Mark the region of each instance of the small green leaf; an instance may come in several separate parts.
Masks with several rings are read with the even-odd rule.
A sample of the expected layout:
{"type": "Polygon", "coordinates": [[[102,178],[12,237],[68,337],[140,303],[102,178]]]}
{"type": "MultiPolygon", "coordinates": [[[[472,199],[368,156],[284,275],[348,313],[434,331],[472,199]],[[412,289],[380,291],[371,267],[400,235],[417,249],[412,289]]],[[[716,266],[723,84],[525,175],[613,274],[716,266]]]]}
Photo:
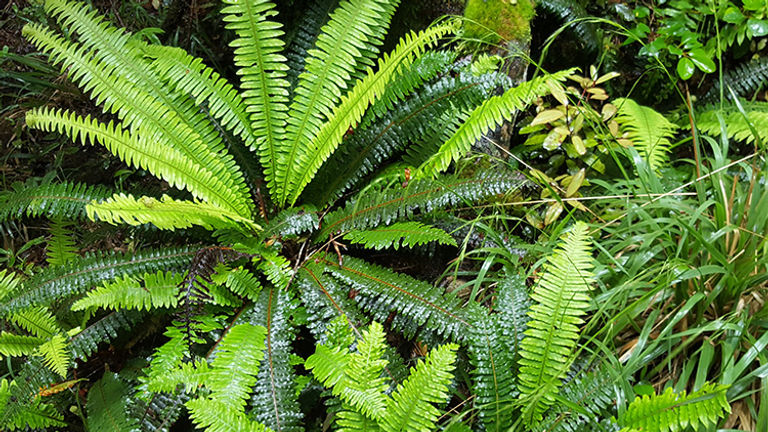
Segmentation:
{"type": "Polygon", "coordinates": [[[551,123],[565,116],[565,115],[562,111],[555,109],[549,109],[551,110],[546,110],[539,113],[529,125],[532,126],[542,124],[546,124],[551,123]]]}
{"type": "Polygon", "coordinates": [[[678,76],[684,80],[690,79],[695,71],[695,65],[692,60],[686,57],[682,57],[678,62],[677,66],[677,70],[678,76]]]}
{"type": "Polygon", "coordinates": [[[711,57],[707,55],[703,49],[697,49],[690,52],[690,60],[701,70],[707,73],[712,73],[716,71],[716,66],[714,62],[711,57]]]}
{"type": "Polygon", "coordinates": [[[753,19],[749,19],[747,23],[748,28],[753,37],[760,37],[768,35],[768,21],[764,20],[753,19]]]}

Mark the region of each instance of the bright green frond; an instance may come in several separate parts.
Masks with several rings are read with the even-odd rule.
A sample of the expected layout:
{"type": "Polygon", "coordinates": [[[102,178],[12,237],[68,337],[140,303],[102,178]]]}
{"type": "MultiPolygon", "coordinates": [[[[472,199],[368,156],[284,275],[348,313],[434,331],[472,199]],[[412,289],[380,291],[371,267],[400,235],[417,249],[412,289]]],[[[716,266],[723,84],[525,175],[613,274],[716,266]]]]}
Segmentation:
{"type": "Polygon", "coordinates": [[[450,25],[439,25],[420,32],[407,34],[392,52],[380,59],[375,73],[369,68],[366,76],[354,85],[351,91],[342,97],[339,103],[311,141],[306,142],[307,148],[295,150],[298,154],[295,164],[290,166],[285,185],[289,204],[295,203],[304,188],[313,178],[323,163],[337,148],[350,127],[356,126],[369,106],[385,94],[389,95],[392,99],[391,103],[411,91],[418,82],[404,81],[399,83],[404,86],[398,91],[387,91],[388,87],[400,71],[408,68],[418,56],[454,28],[450,25]]]}
{"type": "Polygon", "coordinates": [[[132,309],[145,310],[174,307],[178,304],[179,286],[183,280],[183,273],[164,272],[162,270],[156,273],[148,273],[138,278],[127,276],[117,278],[90,292],[83,298],[75,302],[71,308],[76,311],[92,308],[119,309],[132,309]]]}
{"type": "Polygon", "coordinates": [[[583,322],[582,317],[590,303],[589,290],[594,277],[592,273],[593,263],[587,225],[579,221],[563,239],[561,245],[548,257],[539,280],[531,296],[534,303],[529,310],[530,319],[521,347],[520,373],[518,377],[525,422],[531,426],[542,420],[542,413],[555,402],[555,396],[568,367],[579,336],[579,327],[583,322]]]}
{"type": "Polygon", "coordinates": [[[19,277],[8,269],[2,269],[0,272],[0,302],[11,293],[15,291],[22,281],[20,277],[19,277]]]}
{"type": "Polygon", "coordinates": [[[6,332],[2,332],[0,335],[0,356],[15,357],[30,355],[34,353],[41,343],[45,342],[45,338],[17,335],[6,332]]]}
{"type": "Polygon", "coordinates": [[[189,410],[191,418],[197,427],[202,428],[207,432],[272,432],[272,430],[257,422],[251,420],[240,410],[238,410],[227,404],[208,398],[196,398],[187,402],[186,405],[189,410]]]}
{"type": "Polygon", "coordinates": [[[721,418],[731,411],[726,395],[728,387],[717,384],[707,383],[699,390],[687,395],[685,391],[676,394],[672,388],[667,388],[665,392],[659,395],[646,395],[635,399],[619,419],[619,424],[624,427],[623,431],[664,432],[672,432],[685,430],[689,426],[694,430],[706,430],[716,425],[721,418]]]}
{"type": "Polygon", "coordinates": [[[746,116],[740,110],[737,105],[732,103],[723,107],[713,106],[697,116],[696,125],[701,131],[712,136],[720,136],[723,131],[720,121],[722,117],[727,137],[741,141],[752,144],[758,138],[765,142],[766,137],[762,132],[768,130],[768,102],[740,100],[739,102],[746,116]],[[753,130],[758,132],[759,136],[755,137],[753,130]]]}
{"type": "MultiPolygon", "coordinates": [[[[316,48],[309,51],[310,57],[306,59],[305,71],[300,77],[290,109],[291,113],[287,121],[285,141],[281,143],[275,173],[275,186],[272,191],[277,203],[282,206],[298,191],[298,175],[293,173],[299,164],[304,167],[314,148],[312,144],[325,123],[333,117],[332,109],[338,105],[344,90],[348,88],[359,62],[365,58],[364,54],[380,42],[376,40],[380,28],[388,26],[398,0],[345,0],[335,9],[317,41],[316,48]]],[[[323,160],[328,157],[324,153],[323,160]]]]}
{"type": "Polygon", "coordinates": [[[267,0],[223,0],[227,7],[221,10],[228,29],[234,30],[238,37],[230,45],[235,48],[235,65],[239,68],[238,73],[241,77],[242,96],[246,105],[246,110],[250,115],[251,128],[256,137],[259,154],[269,188],[274,194],[275,182],[275,172],[280,162],[277,148],[285,133],[289,87],[286,77],[287,65],[282,52],[284,48],[282,25],[269,19],[276,14],[275,4],[267,0]]]}
{"type": "Polygon", "coordinates": [[[41,344],[38,349],[40,354],[43,358],[44,364],[50,369],[62,377],[66,377],[68,368],[70,361],[70,353],[67,348],[67,342],[65,336],[58,334],[52,337],[47,341],[41,344]]]}
{"type": "Polygon", "coordinates": [[[89,389],[86,408],[88,413],[87,420],[88,430],[103,432],[123,432],[133,430],[139,426],[136,418],[128,415],[128,400],[130,393],[130,388],[114,373],[106,372],[103,377],[99,380],[89,389]]]}
{"type": "Polygon", "coordinates": [[[516,112],[523,109],[538,98],[549,93],[551,85],[558,86],[574,73],[574,68],[550,74],[546,74],[528,81],[508,90],[502,95],[489,98],[480,106],[473,111],[451,139],[444,143],[437,153],[418,169],[425,174],[433,176],[447,169],[451,163],[465,154],[477,140],[490,130],[501,124],[504,120],[511,120],[516,112]]]}
{"type": "Polygon", "coordinates": [[[37,337],[48,338],[62,331],[55,318],[51,312],[46,307],[31,307],[9,315],[7,319],[37,337]]]}
{"type": "Polygon", "coordinates": [[[456,246],[456,242],[451,236],[441,229],[425,225],[418,222],[399,222],[388,226],[370,229],[364,231],[354,230],[347,233],[344,238],[354,244],[361,244],[368,248],[379,250],[392,247],[396,250],[401,247],[410,247],[422,245],[432,242],[436,242],[440,244],[456,246]]]}
{"type": "Polygon", "coordinates": [[[57,109],[42,108],[29,111],[26,116],[27,124],[31,127],[47,131],[54,131],[65,134],[74,140],[80,140],[84,144],[100,144],[128,164],[148,171],[166,181],[172,186],[188,190],[196,197],[245,217],[251,214],[238,204],[240,198],[230,189],[228,185],[206,169],[196,164],[174,149],[160,146],[149,136],[131,133],[123,130],[121,125],[111,122],[105,125],[90,117],[82,117],[70,112],[57,109]]]}
{"type": "Polygon", "coordinates": [[[211,364],[211,372],[204,385],[211,390],[211,397],[219,402],[241,410],[246,405],[246,400],[256,382],[256,377],[259,367],[264,355],[266,331],[264,327],[247,324],[240,324],[232,327],[222,340],[214,354],[214,359],[211,364]]]}
{"type": "Polygon", "coordinates": [[[153,59],[151,65],[155,71],[164,81],[178,90],[193,97],[197,106],[205,106],[211,116],[218,120],[223,127],[240,137],[248,147],[255,147],[256,134],[251,127],[251,122],[241,95],[229,82],[212,69],[204,64],[202,59],[191,56],[180,48],[155,45],[147,45],[144,49],[145,53],[153,59]]]}
{"type": "Polygon", "coordinates": [[[397,387],[388,404],[380,425],[385,432],[429,432],[435,430],[440,411],[432,404],[444,402],[449,398],[448,386],[453,378],[452,372],[455,366],[457,345],[453,344],[447,344],[434,349],[430,352],[424,360],[420,360],[415,368],[411,369],[411,374],[408,379],[397,387]]]}
{"type": "Polygon", "coordinates": [[[112,224],[126,223],[130,225],[138,225],[150,223],[161,229],[174,230],[198,225],[210,230],[217,229],[237,228],[255,231],[260,230],[259,226],[250,220],[241,216],[235,212],[207,203],[199,201],[178,201],[164,194],[159,200],[145,196],[137,199],[130,195],[119,193],[101,202],[89,204],[86,208],[89,218],[98,221],[102,221],[112,224]]]}
{"type": "Polygon", "coordinates": [[[617,122],[621,125],[621,129],[633,144],[641,156],[646,159],[653,169],[658,169],[664,166],[667,161],[671,145],[670,141],[674,136],[677,126],[669,121],[666,117],[649,107],[643,106],[628,98],[620,98],[612,101],[618,108],[617,122]]]}

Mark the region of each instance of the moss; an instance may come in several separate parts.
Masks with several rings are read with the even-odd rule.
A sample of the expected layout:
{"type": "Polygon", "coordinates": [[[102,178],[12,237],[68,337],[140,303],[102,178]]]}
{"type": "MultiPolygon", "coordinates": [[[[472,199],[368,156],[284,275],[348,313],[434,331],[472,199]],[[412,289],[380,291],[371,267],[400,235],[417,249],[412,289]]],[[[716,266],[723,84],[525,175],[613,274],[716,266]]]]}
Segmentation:
{"type": "Polygon", "coordinates": [[[530,39],[530,22],[535,14],[535,4],[533,0],[468,0],[464,15],[467,20],[465,26],[465,37],[472,39],[478,39],[493,43],[497,43],[501,41],[521,41],[530,39]]]}

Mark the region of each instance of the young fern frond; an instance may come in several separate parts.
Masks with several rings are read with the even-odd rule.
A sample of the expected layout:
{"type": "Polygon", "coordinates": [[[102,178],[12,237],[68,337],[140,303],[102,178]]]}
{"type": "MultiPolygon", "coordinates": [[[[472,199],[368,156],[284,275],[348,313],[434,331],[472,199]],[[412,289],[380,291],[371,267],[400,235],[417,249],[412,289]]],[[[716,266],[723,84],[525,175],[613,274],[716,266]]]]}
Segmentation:
{"type": "Polygon", "coordinates": [[[89,204],[86,208],[89,218],[96,221],[101,221],[116,225],[122,223],[130,225],[138,225],[150,223],[160,229],[173,230],[187,228],[198,225],[210,230],[215,229],[243,229],[253,231],[260,231],[260,226],[232,211],[202,201],[180,201],[164,195],[158,200],[154,198],[143,196],[137,199],[130,195],[120,193],[100,202],[89,204]]]}
{"type": "Polygon", "coordinates": [[[438,173],[446,170],[451,163],[466,153],[477,140],[490,130],[501,124],[504,120],[511,120],[515,112],[523,109],[538,98],[550,92],[550,86],[562,86],[562,82],[574,73],[574,68],[554,73],[542,75],[508,90],[503,95],[491,97],[473,111],[464,123],[448,141],[443,144],[437,152],[419,168],[420,172],[428,176],[434,176],[438,173]]]}
{"type": "Polygon", "coordinates": [[[651,108],[640,105],[631,99],[625,98],[614,99],[613,104],[618,107],[618,114],[616,118],[629,139],[637,149],[639,154],[648,161],[649,165],[656,171],[667,163],[672,139],[677,128],[675,124],[671,123],[668,119],[651,108]]]}
{"type": "Polygon", "coordinates": [[[43,363],[50,369],[62,377],[66,377],[70,361],[71,362],[70,353],[67,349],[67,342],[64,336],[59,334],[53,336],[48,340],[42,343],[38,348],[38,352],[43,358],[43,363]]]}
{"type": "Polygon", "coordinates": [[[12,293],[16,291],[19,286],[22,282],[22,279],[14,273],[9,270],[11,269],[2,269],[0,272],[0,301],[4,300],[7,297],[12,293]]]}
{"type": "Polygon", "coordinates": [[[235,49],[235,61],[241,81],[242,96],[246,106],[246,112],[250,114],[251,129],[261,142],[256,143],[260,159],[269,189],[274,195],[275,185],[275,171],[281,163],[277,148],[284,137],[288,106],[289,84],[286,78],[286,58],[281,54],[284,44],[281,38],[283,34],[282,25],[268,19],[276,14],[275,4],[267,0],[224,0],[227,5],[222,11],[228,29],[234,30],[238,37],[229,44],[235,49]]]}
{"type": "Polygon", "coordinates": [[[30,127],[46,131],[54,131],[65,134],[75,141],[79,139],[83,144],[102,145],[129,165],[146,170],[169,183],[172,187],[189,190],[194,196],[244,217],[248,217],[251,213],[238,203],[241,199],[223,182],[208,170],[194,163],[172,148],[160,146],[150,137],[139,134],[134,134],[122,129],[122,125],[111,122],[106,125],[88,116],[82,117],[70,112],[57,109],[40,108],[28,111],[26,115],[26,122],[30,127]]]}
{"type": "Polygon", "coordinates": [[[578,221],[569,233],[565,235],[560,246],[549,256],[543,267],[543,272],[531,296],[534,303],[529,310],[530,321],[521,344],[519,382],[525,423],[532,426],[541,421],[543,412],[555,402],[555,396],[570,363],[579,335],[579,327],[583,322],[581,316],[585,314],[590,301],[589,292],[593,277],[592,270],[593,266],[587,225],[578,221]]]}
{"type": "MultiPolygon", "coordinates": [[[[435,44],[437,40],[454,29],[452,25],[439,25],[418,33],[408,34],[389,55],[385,55],[380,59],[375,74],[371,68],[362,80],[356,83],[350,92],[341,97],[340,103],[319,130],[307,148],[301,150],[296,164],[291,166],[286,184],[290,185],[286,193],[289,204],[294,204],[304,188],[313,178],[325,160],[337,149],[345,133],[359,122],[369,105],[386,93],[394,98],[410,93],[411,88],[405,88],[387,93],[387,86],[391,84],[398,71],[408,67],[412,62],[428,48],[435,44]]],[[[420,83],[412,81],[406,81],[398,83],[410,86],[420,83]]]]}
{"type": "Polygon", "coordinates": [[[110,189],[100,186],[90,186],[78,183],[44,183],[37,185],[30,182],[24,184],[14,184],[10,190],[0,193],[0,223],[24,217],[34,217],[43,216],[53,219],[69,220],[86,219],[85,206],[92,201],[104,199],[113,194],[110,189]]]}
{"type": "Polygon", "coordinates": [[[46,341],[42,337],[17,335],[3,331],[0,335],[0,356],[11,357],[18,357],[32,355],[42,343],[46,341]]]}
{"type": "Polygon", "coordinates": [[[665,392],[659,395],[652,395],[638,396],[619,419],[618,423],[624,427],[623,432],[641,431],[646,432],[670,432],[682,430],[689,426],[696,430],[706,429],[715,426],[721,418],[731,411],[726,394],[728,387],[719,384],[707,383],[699,390],[688,394],[684,391],[680,393],[675,393],[672,388],[667,388],[665,392]]]}
{"type": "Polygon", "coordinates": [[[48,338],[63,331],[57,322],[55,317],[46,307],[30,307],[19,312],[12,314],[7,317],[8,321],[12,322],[37,337],[48,338]]]}
{"type": "Polygon", "coordinates": [[[345,207],[329,213],[323,220],[322,230],[314,237],[318,240],[326,240],[329,235],[344,234],[355,229],[365,229],[389,224],[399,219],[411,216],[417,211],[425,213],[441,208],[458,206],[475,202],[517,189],[523,185],[526,181],[504,172],[485,172],[481,171],[471,178],[462,178],[458,176],[444,176],[434,180],[425,178],[413,180],[404,188],[398,184],[380,191],[369,190],[359,194],[357,200],[351,200],[345,207]]]}
{"type": "Polygon", "coordinates": [[[76,244],[71,231],[67,229],[69,223],[59,219],[54,219],[50,226],[50,237],[47,242],[46,253],[47,257],[47,261],[50,266],[57,266],[62,265],[78,256],[76,244]]]}
{"type": "Polygon", "coordinates": [[[363,231],[359,230],[354,230],[347,233],[344,238],[354,244],[361,244],[367,248],[379,250],[387,248],[393,248],[396,250],[402,247],[411,247],[423,245],[431,242],[435,242],[439,244],[457,246],[454,238],[444,231],[438,228],[425,225],[418,222],[400,222],[388,226],[375,228],[363,231]]]}
{"type": "Polygon", "coordinates": [[[446,344],[431,350],[424,360],[420,360],[415,367],[411,369],[410,376],[402,384],[398,385],[390,400],[380,423],[382,430],[386,432],[414,431],[421,432],[433,431],[436,427],[436,422],[440,415],[440,411],[432,404],[445,402],[449,397],[448,386],[453,378],[452,372],[455,366],[457,345],[453,344],[446,344]]]}
{"type": "Polygon", "coordinates": [[[239,410],[243,410],[247,399],[257,379],[258,370],[264,356],[266,331],[264,327],[247,324],[238,324],[229,330],[214,353],[214,358],[210,365],[211,372],[206,376],[205,385],[211,392],[211,398],[239,410]]]}
{"type": "MultiPolygon", "coordinates": [[[[379,27],[387,28],[399,0],[344,0],[334,11],[318,39],[314,50],[310,51],[310,57],[306,59],[305,71],[300,77],[290,109],[291,113],[287,120],[285,140],[281,143],[275,173],[275,186],[272,192],[277,204],[281,206],[296,201],[291,197],[300,193],[298,184],[305,173],[315,174],[307,160],[318,147],[312,143],[328,121],[335,117],[331,110],[341,101],[342,91],[350,86],[355,71],[364,54],[375,52],[375,46],[383,42],[375,36],[380,34],[379,27]],[[297,165],[307,168],[297,171],[297,165]]],[[[323,153],[319,166],[329,153],[323,153]]]]}
{"type": "Polygon", "coordinates": [[[145,310],[176,307],[178,303],[179,284],[184,280],[182,273],[166,272],[162,270],[155,273],[148,273],[141,276],[137,279],[129,276],[119,277],[91,291],[83,298],[75,302],[70,308],[74,311],[78,311],[93,308],[101,308],[117,310],[122,309],[132,309],[145,310]]]}
{"type": "Polygon", "coordinates": [[[765,142],[765,136],[754,137],[753,129],[760,133],[768,129],[768,102],[740,100],[739,102],[746,116],[741,111],[735,103],[725,105],[721,110],[719,106],[711,106],[706,110],[698,115],[696,119],[696,126],[703,132],[712,136],[721,136],[723,129],[720,122],[721,116],[725,126],[725,131],[728,138],[752,144],[758,138],[765,142]]]}

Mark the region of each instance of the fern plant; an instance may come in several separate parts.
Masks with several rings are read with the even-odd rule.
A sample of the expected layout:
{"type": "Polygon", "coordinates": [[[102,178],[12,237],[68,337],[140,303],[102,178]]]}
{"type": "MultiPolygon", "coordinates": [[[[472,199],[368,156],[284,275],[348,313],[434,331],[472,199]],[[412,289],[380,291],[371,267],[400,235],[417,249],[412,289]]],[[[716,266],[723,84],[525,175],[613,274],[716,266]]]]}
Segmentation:
{"type": "MultiPolygon", "coordinates": [[[[384,323],[396,311],[390,326],[408,336],[463,342],[473,320],[484,312],[479,304],[463,305],[453,293],[341,252],[347,247],[382,249],[412,248],[429,243],[453,245],[456,240],[420,218],[446,206],[479,202],[518,189],[526,181],[500,168],[450,170],[482,134],[544,94],[560,87],[571,71],[544,74],[513,89],[507,77],[433,48],[457,26],[450,20],[404,36],[388,54],[378,53],[399,0],[343,0],[321,24],[286,48],[275,4],[265,0],[225,0],[221,16],[235,36],[232,45],[239,83],[234,84],[182,49],[157,45],[112,25],[88,6],[69,0],[44,0],[44,9],[67,35],[43,24],[27,24],[22,33],[102,108],[103,115],[84,116],[54,107],[39,107],[26,113],[28,127],[62,134],[84,145],[102,145],[131,167],[147,171],[174,189],[153,197],[76,184],[20,185],[0,195],[2,223],[27,216],[51,218],[56,226],[48,265],[27,279],[4,273],[0,317],[10,328],[3,356],[41,356],[47,368],[25,369],[3,387],[12,400],[0,418],[0,426],[12,428],[57,426],[63,417],[35,418],[35,413],[51,411],[40,392],[27,386],[45,387],[74,377],[80,360],[87,360],[104,344],[142,322],[166,327],[165,340],[138,373],[103,378],[90,386],[91,425],[102,424],[101,412],[127,413],[122,426],[166,431],[185,407],[194,423],[205,430],[303,430],[302,413],[296,398],[296,361],[291,345],[303,323],[322,341],[331,318],[344,315],[355,328],[373,318],[384,323]],[[97,223],[128,225],[138,237],[157,229],[171,232],[170,243],[185,246],[80,255],[64,237],[63,221],[87,219],[97,223]],[[56,331],[47,339],[21,323],[24,319],[56,331]],[[444,129],[443,118],[460,119],[444,129]]],[[[434,427],[437,417],[430,403],[445,399],[455,345],[436,349],[392,395],[392,415],[362,412],[387,430],[434,427]],[[412,403],[420,407],[416,416],[405,415],[412,403]],[[430,392],[418,394],[424,384],[430,392]]],[[[393,353],[392,369],[402,363],[393,353]]]]}
{"type": "Polygon", "coordinates": [[[640,154],[654,170],[662,168],[668,160],[668,156],[671,146],[671,141],[677,128],[675,124],[669,121],[666,117],[649,107],[643,106],[628,98],[622,98],[613,100],[619,111],[616,119],[620,125],[625,138],[631,142],[640,154]]]}

